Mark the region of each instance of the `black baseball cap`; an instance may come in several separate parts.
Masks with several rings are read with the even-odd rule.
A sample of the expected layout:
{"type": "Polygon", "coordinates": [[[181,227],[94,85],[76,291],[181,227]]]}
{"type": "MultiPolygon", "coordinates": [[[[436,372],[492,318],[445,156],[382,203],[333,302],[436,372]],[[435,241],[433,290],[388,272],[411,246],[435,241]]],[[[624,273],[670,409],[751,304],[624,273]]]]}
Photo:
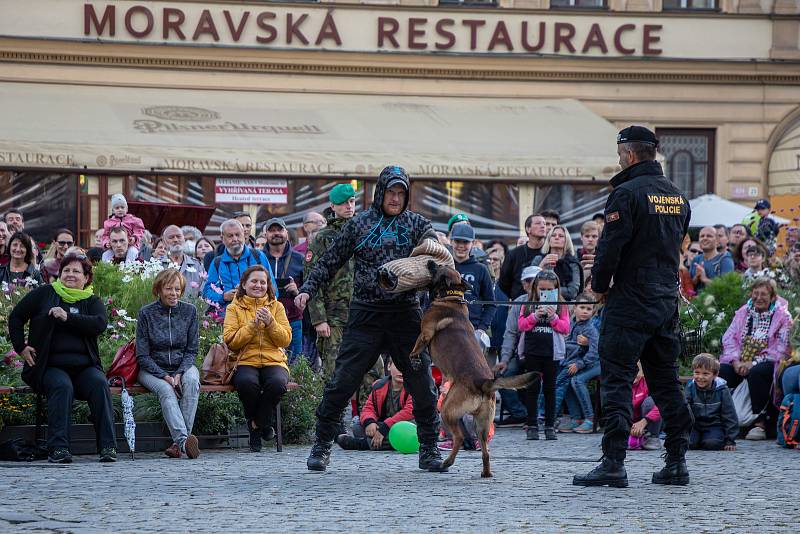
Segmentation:
{"type": "Polygon", "coordinates": [[[757,201],[757,202],[754,209],[758,210],[759,209],[771,209],[771,205],[768,199],[761,199],[757,201]]]}
{"type": "Polygon", "coordinates": [[[653,132],[647,128],[642,126],[632,125],[618,132],[617,140],[617,144],[633,142],[648,144],[657,147],[660,143],[653,132]]]}

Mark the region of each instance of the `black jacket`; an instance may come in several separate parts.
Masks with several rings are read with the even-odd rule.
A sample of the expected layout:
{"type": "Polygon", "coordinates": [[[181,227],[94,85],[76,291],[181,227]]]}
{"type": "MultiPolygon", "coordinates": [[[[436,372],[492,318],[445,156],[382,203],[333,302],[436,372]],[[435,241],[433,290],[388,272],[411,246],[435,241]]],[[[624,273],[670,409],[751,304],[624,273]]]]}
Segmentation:
{"type": "Polygon", "coordinates": [[[199,344],[197,311],[194,305],[180,301],[173,309],[158,300],[141,308],[138,315],[136,333],[136,353],[139,367],[157,378],[162,378],[167,375],[183,374],[195,364],[199,344]]]}
{"type": "MultiPolygon", "coordinates": [[[[10,264],[0,265],[0,283],[12,283],[12,276],[10,264]]],[[[39,284],[43,282],[40,272],[31,264],[29,264],[25,271],[26,275],[26,278],[31,278],[39,284]]],[[[25,283],[22,281],[17,282],[20,284],[25,283]]]]}
{"type": "MultiPolygon", "coordinates": [[[[490,301],[494,300],[494,283],[487,267],[483,264],[478,262],[476,258],[472,256],[462,263],[455,262],[455,268],[473,288],[465,293],[465,300],[470,301],[475,300],[490,301]]],[[[497,307],[495,304],[468,304],[469,319],[474,329],[481,329],[488,333],[497,307]]]]}
{"type": "Polygon", "coordinates": [[[107,328],[107,318],[105,306],[99,298],[95,296],[70,304],[64,302],[50,285],[45,285],[37,288],[28,293],[11,312],[8,320],[9,336],[15,351],[20,354],[27,345],[32,346],[36,351],[36,363],[32,368],[25,363],[22,373],[23,380],[35,390],[41,390],[41,381],[48,364],[51,342],[56,319],[47,314],[51,308],[59,306],[68,311],[65,325],[84,337],[88,354],[96,367],[102,370],[97,339],[107,328]],[[25,337],[25,326],[29,322],[28,343],[25,337]]]}
{"type": "Polygon", "coordinates": [[[382,208],[384,193],[389,179],[402,178],[410,194],[410,182],[404,170],[394,167],[388,167],[394,174],[384,171],[378,179],[371,208],[355,216],[345,224],[330,248],[316,264],[309,274],[300,291],[312,297],[326,285],[351,257],[355,257],[353,298],[350,308],[399,310],[418,306],[417,292],[413,290],[397,293],[389,293],[379,286],[377,276],[379,267],[390,261],[408,257],[414,248],[426,238],[435,240],[436,236],[429,220],[407,209],[409,195],[406,195],[406,204],[403,211],[395,217],[384,215],[382,208]]]}
{"type": "Polygon", "coordinates": [[[686,385],[685,392],[688,404],[694,415],[694,428],[702,433],[712,427],[721,427],[725,434],[725,445],[733,445],[740,429],[738,418],[731,393],[725,381],[717,377],[711,389],[707,390],[698,389],[693,379],[686,385]]]}
{"type": "Polygon", "coordinates": [[[524,292],[521,280],[521,274],[524,269],[532,264],[533,259],[541,254],[541,248],[530,248],[526,243],[510,250],[501,267],[501,271],[498,280],[498,284],[501,290],[512,300],[525,293],[524,292]]]}
{"type": "Polygon", "coordinates": [[[613,189],[608,198],[605,210],[605,225],[597,247],[595,262],[592,271],[592,289],[599,294],[609,291],[605,308],[605,321],[621,326],[643,330],[653,330],[665,324],[668,319],[676,316],[678,303],[678,275],[681,243],[688,230],[690,215],[689,203],[676,186],[665,177],[660,164],[655,161],[642,161],[624,170],[611,179],[613,189]]]}

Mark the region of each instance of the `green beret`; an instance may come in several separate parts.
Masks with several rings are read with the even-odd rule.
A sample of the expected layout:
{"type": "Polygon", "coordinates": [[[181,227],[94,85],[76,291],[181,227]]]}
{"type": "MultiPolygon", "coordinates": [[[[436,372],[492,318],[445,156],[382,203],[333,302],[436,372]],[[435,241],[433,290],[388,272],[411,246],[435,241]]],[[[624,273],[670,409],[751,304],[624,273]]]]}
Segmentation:
{"type": "Polygon", "coordinates": [[[337,205],[345,203],[350,198],[355,197],[355,191],[350,183],[346,183],[336,185],[332,188],[329,194],[329,199],[331,203],[337,205]]]}
{"type": "Polygon", "coordinates": [[[450,218],[448,222],[448,233],[452,228],[455,223],[464,222],[469,222],[468,215],[461,213],[457,213],[450,218]]]}

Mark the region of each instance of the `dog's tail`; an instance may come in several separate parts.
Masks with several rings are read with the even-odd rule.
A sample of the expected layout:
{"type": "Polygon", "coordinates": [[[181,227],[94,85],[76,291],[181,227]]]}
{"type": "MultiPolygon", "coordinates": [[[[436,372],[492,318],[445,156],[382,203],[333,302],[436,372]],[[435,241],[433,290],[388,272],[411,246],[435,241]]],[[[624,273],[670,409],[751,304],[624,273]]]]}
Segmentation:
{"type": "Polygon", "coordinates": [[[500,377],[484,382],[482,386],[483,393],[492,393],[500,389],[524,389],[532,384],[537,380],[541,380],[542,374],[538,372],[529,372],[524,374],[508,377],[500,377]]]}

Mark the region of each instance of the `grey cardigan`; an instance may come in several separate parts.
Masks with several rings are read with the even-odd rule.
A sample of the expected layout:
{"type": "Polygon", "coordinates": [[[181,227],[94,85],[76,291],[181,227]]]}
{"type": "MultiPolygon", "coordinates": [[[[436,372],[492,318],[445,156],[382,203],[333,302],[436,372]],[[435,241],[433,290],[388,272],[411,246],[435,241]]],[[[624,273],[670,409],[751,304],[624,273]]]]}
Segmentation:
{"type": "Polygon", "coordinates": [[[199,338],[197,312],[194,305],[179,301],[176,307],[168,307],[158,300],[141,308],[139,312],[136,333],[136,354],[140,368],[159,378],[169,375],[181,374],[194,365],[198,350],[199,338]]]}

